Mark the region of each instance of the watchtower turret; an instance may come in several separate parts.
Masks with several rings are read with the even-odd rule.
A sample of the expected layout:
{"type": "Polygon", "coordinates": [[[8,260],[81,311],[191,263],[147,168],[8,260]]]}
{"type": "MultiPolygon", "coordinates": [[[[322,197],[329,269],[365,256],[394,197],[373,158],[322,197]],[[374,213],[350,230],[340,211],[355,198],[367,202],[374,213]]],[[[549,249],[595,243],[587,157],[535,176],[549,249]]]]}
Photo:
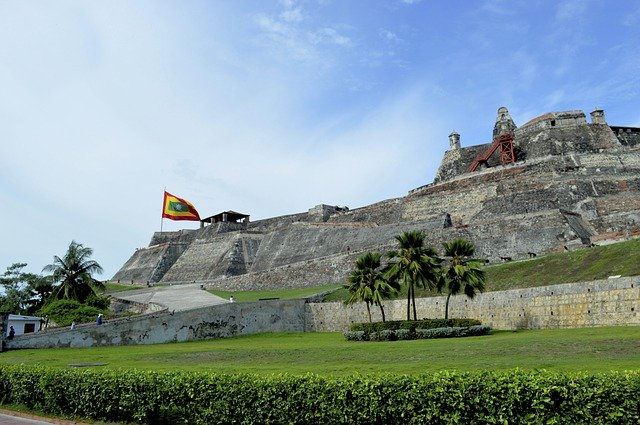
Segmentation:
{"type": "Polygon", "coordinates": [[[605,118],[605,114],[603,109],[602,108],[598,108],[596,107],[590,114],[591,116],[592,124],[607,124],[605,118]]]}
{"type": "Polygon", "coordinates": [[[450,150],[459,150],[460,148],[460,134],[458,133],[454,130],[449,136],[450,148],[450,150]]]}
{"type": "Polygon", "coordinates": [[[506,107],[500,107],[497,112],[497,116],[493,131],[493,138],[494,140],[498,137],[504,134],[511,133],[517,128],[506,107]]]}

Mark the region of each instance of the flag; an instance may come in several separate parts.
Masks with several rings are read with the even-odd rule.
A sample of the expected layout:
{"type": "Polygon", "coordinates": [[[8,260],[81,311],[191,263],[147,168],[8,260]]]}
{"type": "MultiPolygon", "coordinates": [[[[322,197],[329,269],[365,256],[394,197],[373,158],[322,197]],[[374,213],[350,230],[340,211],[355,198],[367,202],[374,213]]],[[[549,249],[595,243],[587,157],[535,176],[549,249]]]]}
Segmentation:
{"type": "Polygon", "coordinates": [[[199,221],[200,219],[199,214],[191,203],[183,199],[177,197],[165,191],[164,194],[163,210],[162,217],[174,220],[180,220],[199,221]]]}

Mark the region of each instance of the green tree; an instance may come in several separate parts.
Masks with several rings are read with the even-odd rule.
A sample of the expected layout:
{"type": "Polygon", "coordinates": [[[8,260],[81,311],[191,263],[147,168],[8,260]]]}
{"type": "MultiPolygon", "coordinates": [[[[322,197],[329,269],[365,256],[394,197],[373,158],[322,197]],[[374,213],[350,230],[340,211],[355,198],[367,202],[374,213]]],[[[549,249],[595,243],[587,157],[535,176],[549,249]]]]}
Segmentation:
{"type": "Polygon", "coordinates": [[[40,315],[45,316],[58,326],[69,326],[72,322],[81,323],[90,323],[94,321],[99,313],[104,313],[104,311],[99,308],[90,305],[82,304],[75,300],[69,299],[65,299],[61,300],[54,300],[46,304],[40,311],[40,315]]]}
{"type": "Polygon", "coordinates": [[[102,267],[95,261],[89,259],[93,253],[91,248],[86,247],[72,240],[64,257],[54,256],[54,262],[44,267],[43,271],[52,273],[51,277],[55,283],[60,283],[54,289],[51,295],[52,299],[69,299],[76,300],[83,304],[90,295],[95,295],[94,288],[103,289],[105,288],[104,284],[92,277],[92,273],[102,273],[102,267]]]}
{"type": "Polygon", "coordinates": [[[410,317],[411,307],[413,307],[413,320],[417,320],[415,300],[415,287],[434,289],[439,277],[439,267],[441,260],[437,257],[437,253],[433,248],[424,246],[425,236],[421,231],[407,231],[395,238],[399,246],[397,250],[390,251],[387,255],[390,260],[390,264],[385,273],[386,280],[391,283],[403,284],[407,286],[407,320],[411,320],[410,317]]]}
{"type": "Polygon", "coordinates": [[[448,312],[450,297],[458,294],[462,291],[465,295],[471,299],[479,292],[483,292],[485,288],[485,273],[482,268],[486,260],[471,258],[475,253],[475,247],[471,242],[461,239],[457,239],[449,243],[443,243],[445,259],[446,263],[443,267],[441,279],[438,282],[438,292],[446,291],[447,295],[445,307],[445,319],[448,319],[448,312]]]}
{"type": "Polygon", "coordinates": [[[349,291],[350,295],[344,304],[351,304],[360,301],[364,301],[366,305],[369,319],[372,323],[370,305],[375,305],[380,308],[382,316],[382,322],[386,321],[383,302],[397,292],[398,288],[387,282],[382,271],[381,254],[377,252],[369,252],[357,258],[355,268],[347,278],[347,284],[343,285],[349,291]]]}
{"type": "Polygon", "coordinates": [[[0,284],[3,290],[0,296],[0,311],[18,314],[33,314],[37,311],[51,291],[52,287],[50,280],[40,275],[24,272],[23,269],[28,265],[25,263],[14,263],[0,276],[0,284]]]}

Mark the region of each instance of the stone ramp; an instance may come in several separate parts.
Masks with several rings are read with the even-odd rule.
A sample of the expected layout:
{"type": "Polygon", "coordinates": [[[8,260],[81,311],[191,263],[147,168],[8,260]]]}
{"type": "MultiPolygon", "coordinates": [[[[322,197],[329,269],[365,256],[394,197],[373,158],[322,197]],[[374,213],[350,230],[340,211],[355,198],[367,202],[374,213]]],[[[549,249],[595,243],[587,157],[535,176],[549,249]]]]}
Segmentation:
{"type": "Polygon", "coordinates": [[[145,304],[153,303],[165,307],[170,311],[181,311],[227,303],[229,301],[212,294],[202,289],[199,284],[180,284],[182,285],[155,286],[143,290],[129,291],[125,291],[112,294],[110,295],[115,298],[145,304]]]}

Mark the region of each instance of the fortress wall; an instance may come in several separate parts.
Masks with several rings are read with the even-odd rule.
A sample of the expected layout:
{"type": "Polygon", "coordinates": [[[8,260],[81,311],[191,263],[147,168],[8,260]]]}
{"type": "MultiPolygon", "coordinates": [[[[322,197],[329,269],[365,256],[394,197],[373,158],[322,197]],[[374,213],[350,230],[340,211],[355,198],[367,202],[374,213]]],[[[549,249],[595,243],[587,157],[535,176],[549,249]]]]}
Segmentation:
{"type": "Polygon", "coordinates": [[[205,280],[237,273],[244,273],[247,268],[246,261],[253,261],[253,254],[257,251],[256,247],[260,242],[262,235],[233,232],[219,234],[213,233],[203,234],[201,238],[195,240],[162,278],[160,282],[188,282],[205,280]]]}
{"type": "Polygon", "coordinates": [[[402,198],[396,198],[379,202],[368,206],[335,213],[330,215],[326,223],[346,223],[348,224],[359,223],[376,225],[391,224],[399,222],[401,218],[402,204],[402,198]]]}
{"type": "MultiPolygon", "coordinates": [[[[359,303],[347,306],[340,302],[324,303],[307,303],[303,300],[271,300],[247,303],[231,303],[185,311],[161,312],[110,321],[102,325],[84,324],[72,331],[68,328],[51,330],[20,336],[6,342],[7,349],[151,344],[226,337],[265,332],[300,332],[305,331],[340,332],[348,329],[352,323],[368,321],[365,304],[359,303]]],[[[640,277],[623,278],[485,293],[470,300],[463,296],[452,297],[449,308],[450,317],[478,319],[498,330],[588,327],[592,326],[640,326],[640,277]]],[[[445,296],[415,299],[419,318],[444,318],[445,296]]],[[[384,302],[387,320],[404,320],[406,316],[406,298],[384,302]]],[[[373,320],[381,320],[380,309],[371,308],[373,320]]]]}
{"type": "Polygon", "coordinates": [[[286,227],[296,222],[304,221],[308,221],[308,212],[292,214],[277,217],[258,220],[249,222],[247,230],[264,233],[278,230],[286,227]]]}
{"type": "Polygon", "coordinates": [[[305,328],[305,300],[272,300],[249,303],[229,303],[210,307],[171,313],[163,312],[110,321],[106,321],[103,325],[88,324],[80,325],[73,331],[67,328],[50,330],[15,338],[6,344],[6,349],[107,346],[152,344],[228,337],[266,332],[302,332],[305,328]]]}
{"type": "MultiPolygon", "coordinates": [[[[394,237],[414,224],[391,224],[384,226],[366,226],[355,223],[350,225],[342,223],[303,224],[299,223],[279,232],[273,232],[265,236],[258,251],[252,271],[257,272],[264,271],[275,267],[307,261],[316,258],[320,258],[337,254],[372,249],[381,244],[394,243],[394,237]]],[[[423,227],[436,226],[442,226],[441,222],[436,223],[423,223],[423,227]]]]}
{"type": "MultiPolygon", "coordinates": [[[[501,330],[590,327],[597,326],[640,326],[640,277],[623,278],[504,291],[482,293],[471,300],[464,296],[455,296],[451,298],[449,309],[449,318],[472,318],[480,320],[485,324],[501,330]]],[[[307,330],[322,331],[346,331],[352,323],[367,322],[368,318],[365,305],[361,303],[346,306],[339,302],[307,304],[307,330]]],[[[418,318],[444,318],[446,297],[437,297],[416,299],[418,318]]],[[[384,301],[386,320],[406,320],[406,299],[384,301]]],[[[374,306],[371,310],[373,321],[381,321],[380,309],[374,306]]]]}
{"type": "MultiPolygon", "coordinates": [[[[608,125],[588,125],[584,119],[584,114],[580,111],[570,111],[564,118],[560,117],[561,113],[529,125],[516,129],[514,135],[514,145],[518,161],[536,159],[563,155],[567,152],[584,153],[596,152],[619,148],[621,143],[608,125]],[[556,126],[551,128],[550,123],[552,119],[556,121],[556,126]],[[579,114],[582,118],[573,115],[574,112],[579,114]]],[[[476,157],[484,153],[491,147],[491,143],[487,143],[445,152],[444,156],[434,180],[435,184],[445,182],[466,174],[469,167],[476,157]]],[[[495,152],[486,164],[490,168],[500,166],[499,152],[495,152]]],[[[630,132],[628,145],[635,145],[635,137],[630,132]]]]}
{"type": "Polygon", "coordinates": [[[634,127],[616,127],[612,126],[611,128],[621,144],[625,146],[635,146],[640,145],[640,128],[634,127]]]}
{"type": "MultiPolygon", "coordinates": [[[[459,176],[466,174],[469,167],[476,157],[484,153],[491,147],[492,143],[483,144],[465,147],[458,149],[447,151],[446,152],[434,179],[435,184],[447,181],[459,176]]],[[[487,164],[490,167],[498,166],[500,162],[494,154],[488,161],[487,164]]]]}
{"type": "Polygon", "coordinates": [[[183,244],[177,245],[173,245],[166,243],[160,245],[156,245],[146,248],[139,248],[112,278],[113,281],[143,283],[151,281],[155,282],[159,269],[168,268],[172,265],[182,252],[188,246],[183,244]]]}
{"type": "Polygon", "coordinates": [[[149,247],[160,244],[169,243],[189,243],[193,241],[197,236],[201,229],[184,229],[177,231],[159,232],[155,232],[150,242],[149,247]]]}

